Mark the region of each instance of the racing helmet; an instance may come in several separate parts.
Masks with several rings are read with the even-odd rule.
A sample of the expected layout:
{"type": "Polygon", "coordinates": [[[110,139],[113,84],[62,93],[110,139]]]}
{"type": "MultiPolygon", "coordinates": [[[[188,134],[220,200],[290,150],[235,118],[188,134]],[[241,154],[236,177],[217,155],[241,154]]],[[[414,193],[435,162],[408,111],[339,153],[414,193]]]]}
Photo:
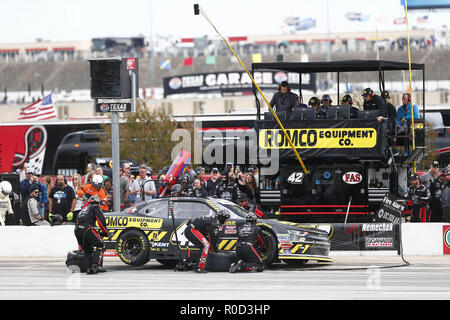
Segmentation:
{"type": "Polygon", "coordinates": [[[12,192],[12,186],[10,182],[8,181],[2,181],[0,184],[0,190],[5,196],[12,192]]]}
{"type": "Polygon", "coordinates": [[[54,227],[54,225],[59,225],[63,224],[64,220],[62,216],[59,214],[53,214],[51,218],[51,223],[54,227]]]}
{"type": "Polygon", "coordinates": [[[230,218],[230,214],[225,210],[220,210],[217,215],[217,219],[221,224],[225,223],[226,220],[230,218]]]}
{"type": "Polygon", "coordinates": [[[189,185],[190,181],[190,178],[188,174],[183,174],[179,179],[179,183],[182,185],[189,185]]]}
{"type": "Polygon", "coordinates": [[[103,177],[99,175],[93,175],[92,182],[92,186],[97,189],[101,187],[103,183],[103,177]]]}
{"type": "Polygon", "coordinates": [[[181,185],[180,184],[176,184],[174,185],[173,185],[170,192],[171,192],[171,196],[180,196],[183,189],[181,185]]]}

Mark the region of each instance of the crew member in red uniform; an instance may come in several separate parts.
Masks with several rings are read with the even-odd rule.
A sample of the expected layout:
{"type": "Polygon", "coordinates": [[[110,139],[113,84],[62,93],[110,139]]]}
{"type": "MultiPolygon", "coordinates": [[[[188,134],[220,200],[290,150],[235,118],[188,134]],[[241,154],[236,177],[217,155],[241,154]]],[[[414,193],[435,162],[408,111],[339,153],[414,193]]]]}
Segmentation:
{"type": "Polygon", "coordinates": [[[215,216],[213,215],[203,216],[189,222],[185,230],[185,237],[198,248],[202,250],[200,259],[197,267],[193,270],[199,273],[203,273],[207,272],[206,268],[208,255],[209,251],[217,251],[218,241],[218,233],[230,216],[229,212],[222,210],[215,216]]]}

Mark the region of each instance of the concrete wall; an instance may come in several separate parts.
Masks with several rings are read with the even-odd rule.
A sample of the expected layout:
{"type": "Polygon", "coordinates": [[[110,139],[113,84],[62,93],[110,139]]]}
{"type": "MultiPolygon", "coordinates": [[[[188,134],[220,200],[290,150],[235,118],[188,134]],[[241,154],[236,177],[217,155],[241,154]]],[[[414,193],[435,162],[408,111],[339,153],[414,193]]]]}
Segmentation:
{"type": "MultiPolygon", "coordinates": [[[[74,234],[74,225],[65,225],[53,227],[47,226],[36,227],[12,226],[0,227],[0,257],[36,257],[40,256],[53,257],[65,257],[68,251],[75,250],[78,246],[74,234]]],[[[443,255],[443,226],[449,224],[437,223],[410,223],[402,225],[402,234],[404,255],[437,256],[443,255]]],[[[361,252],[361,255],[380,254],[384,251],[368,252],[361,252]]],[[[345,255],[345,252],[340,252],[339,255],[345,255]]],[[[330,256],[334,256],[334,252],[331,252],[330,256]]]]}

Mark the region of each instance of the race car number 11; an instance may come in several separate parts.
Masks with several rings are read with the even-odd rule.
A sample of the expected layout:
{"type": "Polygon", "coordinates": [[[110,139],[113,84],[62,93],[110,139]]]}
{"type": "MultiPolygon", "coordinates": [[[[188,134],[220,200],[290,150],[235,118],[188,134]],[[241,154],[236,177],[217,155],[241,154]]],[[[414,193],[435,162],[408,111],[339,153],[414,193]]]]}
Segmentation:
{"type": "Polygon", "coordinates": [[[287,182],[291,184],[302,184],[303,182],[304,177],[304,173],[302,172],[292,172],[288,178],[287,177],[287,182]]]}

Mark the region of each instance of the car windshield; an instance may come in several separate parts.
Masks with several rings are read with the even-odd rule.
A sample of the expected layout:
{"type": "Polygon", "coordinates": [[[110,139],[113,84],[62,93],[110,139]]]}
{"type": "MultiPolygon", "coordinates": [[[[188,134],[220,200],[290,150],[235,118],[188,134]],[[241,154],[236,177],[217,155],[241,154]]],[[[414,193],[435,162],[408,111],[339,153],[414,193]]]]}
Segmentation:
{"type": "Polygon", "coordinates": [[[232,214],[231,219],[245,219],[248,214],[248,211],[247,211],[243,208],[232,202],[224,200],[215,199],[211,201],[213,201],[215,205],[217,205],[220,209],[224,208],[231,212],[232,214]]]}

